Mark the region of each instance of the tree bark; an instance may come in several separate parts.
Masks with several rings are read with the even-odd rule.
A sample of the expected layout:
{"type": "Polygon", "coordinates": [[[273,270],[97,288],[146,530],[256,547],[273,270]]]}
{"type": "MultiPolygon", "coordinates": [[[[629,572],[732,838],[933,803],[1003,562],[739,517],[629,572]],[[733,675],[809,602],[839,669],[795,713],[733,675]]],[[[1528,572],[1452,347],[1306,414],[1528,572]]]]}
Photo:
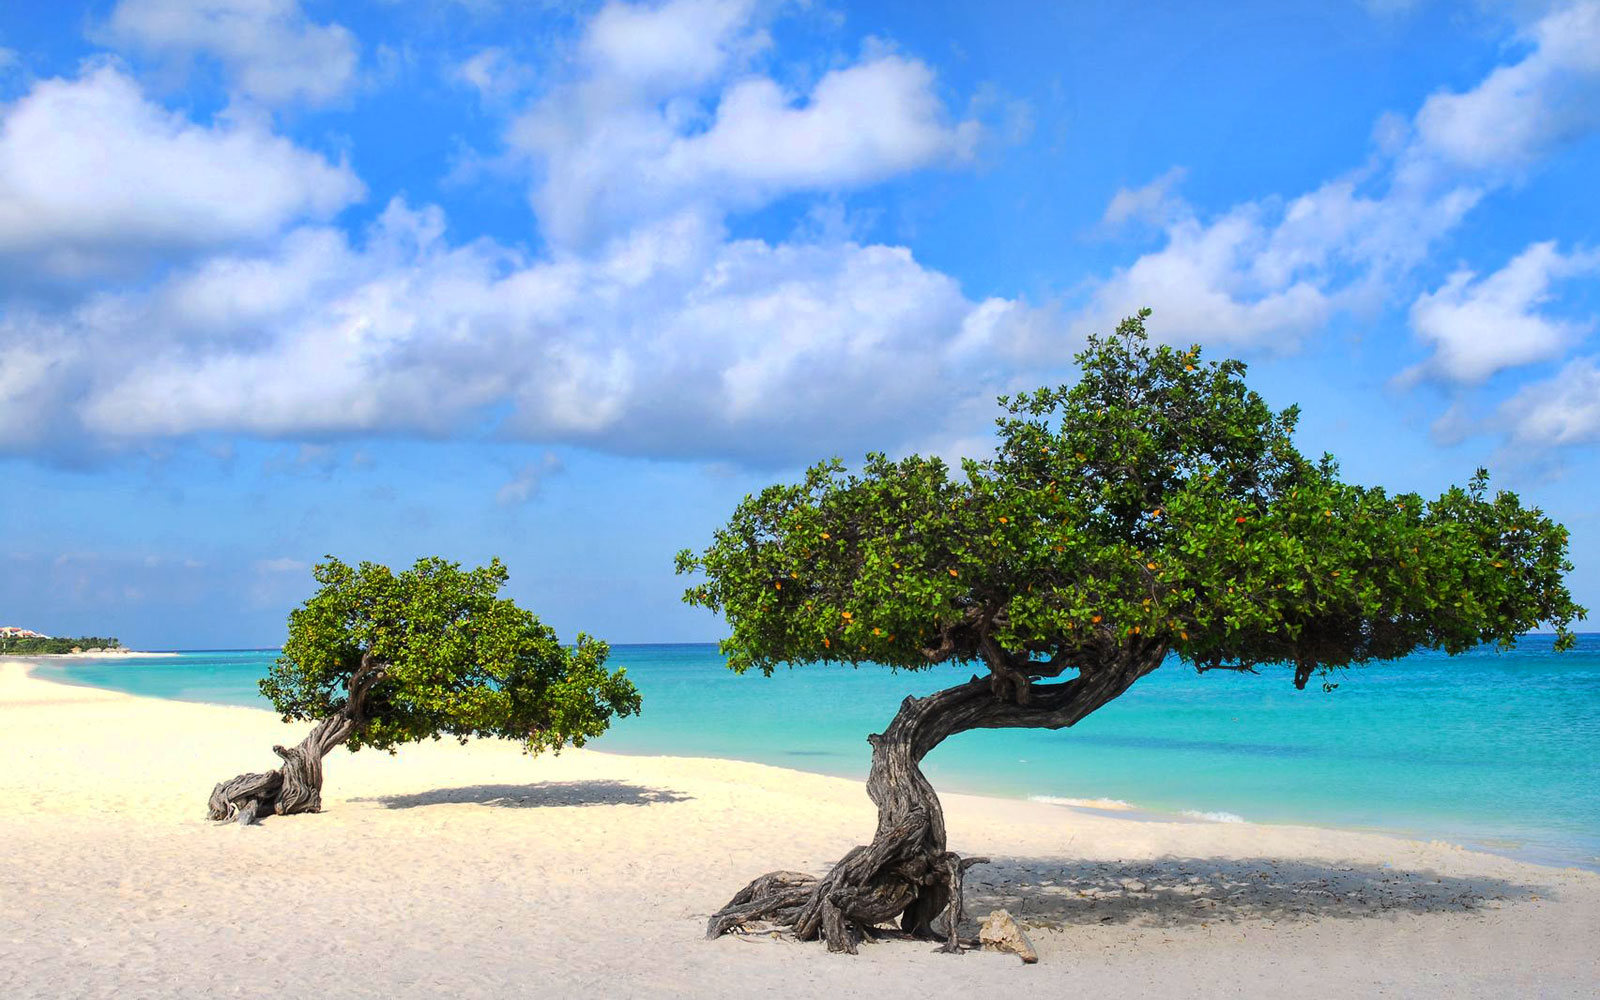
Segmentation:
{"type": "Polygon", "coordinates": [[[349,682],[344,705],[317,723],[305,739],[290,749],[277,744],[271,749],[284,761],[280,768],[268,772],[242,774],[215,785],[208,803],[208,819],[223,822],[237,818],[242,825],[253,824],[262,814],[286,815],[305,812],[319,812],[323,773],[323,758],[365,724],[368,697],[373,687],[386,676],[386,666],[367,653],[349,682]]]}
{"type": "Polygon", "coordinates": [[[1166,650],[1153,644],[1118,652],[1070,681],[1045,685],[1031,684],[1024,673],[1020,690],[1013,668],[996,684],[994,676],[979,678],[922,698],[907,697],[884,732],[868,737],[874,751],[866,791],[879,810],[874,841],[852,849],[822,878],[786,871],[772,872],[751,882],[708,920],[707,936],[713,938],[748,925],[766,923],[790,930],[800,940],[824,939],[829,951],[855,953],[860,940],[885,933],[879,925],[898,919],[899,933],[921,939],[943,939],[942,952],[960,952],[957,926],[962,916],[964,872],[985,858],[962,858],[947,849],[943,812],[935,791],[919,768],[922,758],[951,735],[978,728],[1065,728],[1126,691],[1133,682],[1158,666],[1166,650]]]}

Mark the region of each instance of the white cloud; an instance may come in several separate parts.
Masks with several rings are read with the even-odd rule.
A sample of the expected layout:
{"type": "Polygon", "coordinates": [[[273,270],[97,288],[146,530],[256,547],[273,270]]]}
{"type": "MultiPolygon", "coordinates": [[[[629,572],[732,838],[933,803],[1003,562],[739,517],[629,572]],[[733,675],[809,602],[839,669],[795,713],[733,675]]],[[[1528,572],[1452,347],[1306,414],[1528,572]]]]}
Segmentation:
{"type": "Polygon", "coordinates": [[[1078,332],[1105,332],[1120,318],[1148,305],[1158,309],[1155,328],[1164,339],[1244,344],[1289,343],[1301,333],[1324,322],[1333,305],[1318,284],[1286,272],[1264,281],[1258,271],[1273,235],[1258,205],[1246,205],[1207,225],[1190,218],[1172,224],[1166,231],[1167,244],[1161,251],[1144,255],[1095,287],[1092,305],[1078,317],[1078,332]]]}
{"type": "Polygon", "coordinates": [[[96,36],[112,46],[183,64],[198,56],[215,60],[222,68],[231,92],[271,104],[301,101],[318,105],[345,94],[355,78],[358,51],[355,37],[341,25],[314,23],[302,12],[298,0],[121,0],[96,36]]]}
{"type": "Polygon", "coordinates": [[[933,92],[934,74],[924,63],[894,55],[887,55],[825,74],[800,106],[773,81],[763,78],[740,81],[722,94],[712,126],[702,133],[677,138],[663,159],[664,170],[699,183],[727,182],[750,185],[754,192],[827,189],[864,184],[948,158],[959,161],[972,156],[980,128],[974,120],[947,127],[942,104],[933,92]]]}
{"type": "MultiPolygon", "coordinates": [[[[227,117],[205,126],[151,104],[116,66],[92,66],[77,80],[46,80],[0,114],[0,251],[88,271],[133,250],[206,249],[156,278],[30,313],[13,303],[0,316],[0,449],[46,451],[86,440],[113,448],[207,432],[321,440],[368,433],[497,434],[517,440],[579,443],[622,453],[775,462],[816,458],[819,449],[952,448],[950,428],[974,422],[997,390],[1064,358],[1081,335],[1150,303],[1164,338],[1286,348],[1342,311],[1371,308],[1502,178],[1464,169],[1422,120],[1384,119],[1372,164],[1291,198],[1258,198],[1205,218],[1177,194],[1180,169],[1112,198],[1103,223],[1159,225],[1165,244],[1094,284],[1068,332],[1058,309],[1000,297],[971,301],[951,276],[924,267],[907,248],[861,242],[843,222],[818,221],[787,241],[730,239],[727,218],[793,192],[833,193],[973,156],[981,127],[947,111],[928,65],[876,43],[802,87],[784,88],[758,64],[771,42],[752,3],[677,0],[652,6],[608,4],[577,41],[572,76],[516,118],[507,140],[536,166],[531,195],[553,249],[539,258],[488,240],[452,244],[442,211],[394,202],[361,237],[323,223],[362,192],[352,173],[273,134],[258,118],[227,117]]],[[[1436,370],[1453,378],[1544,350],[1559,323],[1539,316],[1546,289],[1578,255],[1538,257],[1535,247],[1489,278],[1461,275],[1416,302],[1417,333],[1436,344],[1436,370]],[[1523,322],[1511,346],[1478,347],[1472,331],[1513,318],[1523,322]]],[[[1507,409],[1506,425],[1553,428],[1541,441],[1582,434],[1578,398],[1552,416],[1549,395],[1507,409]]],[[[457,78],[487,94],[508,93],[520,69],[501,49],[486,49],[456,68],[457,78]]],[[[524,502],[548,470],[530,463],[500,488],[500,503],[524,502]]],[[[1582,61],[1536,30],[1536,57],[1568,69],[1582,61]]]]}
{"type": "Polygon", "coordinates": [[[1190,213],[1189,205],[1175,191],[1188,172],[1182,166],[1174,166],[1151,182],[1139,188],[1120,188],[1107,206],[1101,221],[1103,227],[1116,228],[1135,222],[1149,225],[1162,226],[1190,213]]]}
{"type": "Polygon", "coordinates": [[[13,315],[0,325],[0,365],[17,412],[0,410],[0,438],[11,450],[43,447],[70,433],[113,445],[212,431],[294,439],[380,432],[450,434],[494,425],[512,439],[586,444],[621,453],[774,461],[813,459],[820,440],[847,453],[936,438],[965,398],[991,398],[998,376],[974,361],[1002,365],[1018,338],[1041,337],[1046,315],[1008,299],[971,303],[951,278],[921,266],[905,248],[856,244],[731,241],[693,212],[634,232],[595,255],[530,261],[487,241],[454,247],[442,238],[442,215],[394,203],[360,246],[333,230],[313,227],[295,232],[270,254],[221,256],[175,274],[147,291],[98,296],[57,321],[28,323],[13,315]]]}
{"type": "Polygon", "coordinates": [[[652,93],[682,89],[714,79],[729,65],[770,45],[769,36],[751,24],[756,4],[751,0],[672,0],[657,4],[608,2],[589,23],[579,51],[593,73],[592,79],[602,85],[652,93]]]}
{"type": "Polygon", "coordinates": [[[514,506],[528,502],[540,493],[544,481],[548,476],[558,474],[564,470],[564,465],[555,453],[547,451],[538,462],[526,462],[496,491],[496,502],[503,506],[514,506]]]}
{"type": "Polygon", "coordinates": [[[1456,271],[1438,290],[1420,295],[1410,310],[1410,324],[1417,335],[1434,347],[1434,355],[1407,375],[1412,377],[1430,374],[1458,382],[1478,382],[1503,369],[1559,357],[1593,325],[1552,318],[1539,312],[1539,307],[1548,302],[1554,282],[1600,270],[1600,253],[1561,254],[1552,241],[1532,244],[1500,270],[1480,280],[1472,271],[1456,271]]]}
{"type": "Polygon", "coordinates": [[[1482,189],[1466,183],[1420,188],[1401,175],[1375,179],[1366,170],[1335,179],[1288,201],[1272,198],[1244,202],[1206,221],[1159,180],[1144,189],[1119,191],[1107,211],[1107,222],[1164,216],[1164,245],[1091,285],[1089,298],[1073,325],[1079,333],[1112,328],[1119,318],[1147,305],[1157,309],[1153,331],[1172,342],[1291,349],[1342,310],[1368,310],[1380,302],[1394,280],[1418,264],[1482,197],[1482,189]]]}
{"type": "MultiPolygon", "coordinates": [[[[578,41],[576,80],[557,87],[521,118],[512,136],[542,167],[533,193],[554,248],[538,259],[489,240],[451,243],[442,211],[393,201],[361,238],[316,221],[354,196],[349,189],[324,203],[293,202],[221,228],[217,218],[191,219],[182,234],[227,245],[140,285],[86,296],[65,309],[0,314],[0,364],[6,391],[0,413],[0,450],[66,450],[74,440],[114,448],[209,432],[319,441],[362,433],[494,434],[518,440],[577,443],[629,454],[779,462],[948,440],[947,427],[976,400],[988,403],[1017,358],[1049,339],[1056,313],[1002,298],[971,302],[953,278],[921,265],[906,248],[858,242],[842,224],[784,241],[729,238],[726,215],[793,191],[834,191],[970,156],[979,126],[947,115],[928,66],[876,44],[795,94],[749,68],[768,41],[749,4],[680,0],[652,7],[606,6],[578,41]]],[[[104,141],[121,151],[153,121],[203,149],[209,135],[257,137],[257,167],[277,151],[354,182],[353,177],[245,122],[205,130],[143,102],[127,78],[107,69],[94,80],[129,112],[104,141]]],[[[180,238],[133,214],[149,192],[90,234],[103,242],[180,238]]],[[[499,497],[508,504],[532,496],[543,468],[515,474],[499,497]]],[[[69,244],[70,233],[31,236],[42,248],[69,244]]],[[[77,192],[80,222],[98,189],[77,192]]],[[[479,82],[493,86],[490,58],[479,82]]],[[[127,183],[112,170],[107,189],[127,183]]]]}
{"type": "Polygon", "coordinates": [[[583,55],[577,79],[555,89],[516,120],[507,134],[510,147],[534,163],[538,177],[531,198],[546,236],[562,246],[590,248],[635,226],[694,208],[717,220],[727,211],[752,209],[790,192],[837,190],[869,184],[908,170],[971,160],[981,129],[977,121],[953,121],[934,90],[934,76],[928,65],[872,44],[857,62],[826,72],[805,94],[788,91],[771,78],[746,71],[749,61],[769,44],[750,3],[679,0],[654,7],[608,4],[590,24],[579,46],[583,55]]]}
{"type": "Polygon", "coordinates": [[[1555,447],[1585,444],[1600,441],[1600,357],[1589,355],[1573,359],[1553,378],[1526,386],[1499,408],[1497,422],[1508,433],[1510,445],[1521,454],[1536,453],[1555,447]]]}
{"type": "Polygon", "coordinates": [[[519,62],[503,47],[487,47],[477,52],[450,68],[451,78],[474,89],[485,102],[505,101],[529,85],[535,77],[532,68],[519,62]]]}
{"type": "Polygon", "coordinates": [[[68,345],[41,341],[15,323],[8,323],[9,329],[0,328],[0,387],[0,451],[24,449],[47,443],[58,429],[57,423],[63,399],[71,396],[61,371],[78,360],[68,345]]]}
{"type": "Polygon", "coordinates": [[[1439,92],[1429,98],[1415,117],[1419,139],[1425,150],[1459,166],[1477,169],[1525,166],[1564,142],[1600,127],[1600,2],[1583,0],[1558,8],[1532,25],[1524,34],[1534,48],[1517,62],[1499,67],[1475,87],[1463,93],[1439,92]]]}
{"type": "Polygon", "coordinates": [[[341,434],[386,428],[441,434],[478,420],[489,407],[511,403],[507,432],[533,440],[570,440],[633,453],[741,456],[799,454],[817,440],[872,444],[937,421],[957,373],[941,354],[974,310],[951,279],[922,267],[901,247],[848,245],[772,245],[756,240],[728,243],[691,215],[630,235],[595,258],[522,263],[492,245],[447,246],[428,215],[394,205],[365,248],[349,248],[325,232],[303,232],[273,261],[217,261],[150,294],[97,309],[95,338],[114,343],[121,328],[146,325],[154,309],[180,336],[99,371],[77,417],[99,438],[125,438],[230,429],[264,435],[341,434]],[[221,277],[257,307],[224,315],[194,306],[221,277]]]}
{"type": "Polygon", "coordinates": [[[1106,328],[1131,311],[1147,304],[1157,309],[1155,329],[1172,341],[1199,340],[1223,345],[1288,346],[1321,328],[1342,311],[1366,312],[1384,304],[1398,284],[1487,193],[1509,180],[1505,167],[1527,165],[1564,139],[1600,126],[1600,1],[1586,0],[1550,13],[1526,32],[1534,51],[1512,64],[1500,67],[1467,93],[1430,96],[1409,125],[1394,115],[1384,115],[1373,132],[1377,149],[1371,163],[1291,199],[1264,198],[1241,203],[1206,220],[1171,192],[1171,171],[1142,189],[1118,191],[1107,207],[1104,225],[1136,219],[1160,220],[1164,228],[1165,245],[1091,285],[1074,327],[1080,331],[1106,328]]]}
{"type": "Polygon", "coordinates": [[[62,274],[91,273],[115,266],[127,253],[161,249],[188,249],[270,237],[297,219],[329,217],[362,195],[362,185],[344,164],[337,165],[274,134],[263,123],[249,118],[225,119],[205,127],[145,100],[136,84],[113,65],[88,67],[78,79],[44,79],[10,106],[0,107],[0,255],[29,255],[15,264],[62,274]]]}

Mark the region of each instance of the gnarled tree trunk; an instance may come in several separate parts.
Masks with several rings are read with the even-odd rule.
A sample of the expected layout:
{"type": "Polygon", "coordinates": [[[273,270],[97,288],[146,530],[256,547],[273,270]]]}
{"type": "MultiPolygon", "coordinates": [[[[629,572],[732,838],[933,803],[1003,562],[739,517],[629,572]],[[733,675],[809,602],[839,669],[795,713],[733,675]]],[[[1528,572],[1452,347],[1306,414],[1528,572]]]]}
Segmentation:
{"type": "Polygon", "coordinates": [[[900,932],[921,939],[943,939],[942,952],[960,952],[957,927],[962,915],[964,872],[987,858],[962,858],[947,849],[943,813],[936,794],[919,767],[923,757],[951,735],[980,728],[1065,728],[1116,697],[1159,664],[1166,650],[1152,644],[1117,651],[1070,681],[1043,685],[1031,683],[1025,659],[1016,661],[991,674],[922,698],[907,697],[884,733],[868,737],[874,751],[866,789],[879,811],[873,843],[853,848],[822,878],[786,871],[771,872],[751,882],[708,920],[707,936],[713,938],[750,924],[769,923],[788,929],[800,940],[824,939],[829,951],[855,953],[858,942],[879,931],[879,925],[898,919],[900,932]]]}
{"type": "Polygon", "coordinates": [[[320,811],[320,795],[323,778],[323,758],[365,724],[367,699],[373,687],[386,676],[386,666],[367,653],[349,682],[347,698],[343,706],[316,724],[306,738],[290,749],[277,744],[272,750],[284,761],[280,768],[268,772],[242,774],[214,786],[208,804],[208,818],[215,821],[227,821],[236,818],[244,825],[254,823],[258,816],[267,813],[278,815],[320,811]]]}

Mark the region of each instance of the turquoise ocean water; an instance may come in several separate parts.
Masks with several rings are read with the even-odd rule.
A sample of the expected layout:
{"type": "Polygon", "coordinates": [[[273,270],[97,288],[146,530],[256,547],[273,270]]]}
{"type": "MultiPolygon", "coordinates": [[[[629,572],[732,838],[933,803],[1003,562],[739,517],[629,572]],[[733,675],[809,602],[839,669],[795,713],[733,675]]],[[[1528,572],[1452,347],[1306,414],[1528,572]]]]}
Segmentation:
{"type": "MultiPolygon", "coordinates": [[[[1548,637],[1530,637],[1509,654],[1487,649],[1455,657],[1428,653],[1348,672],[1333,692],[1293,690],[1287,670],[1201,676],[1172,660],[1119,699],[1070,730],[971,732],[954,737],[929,755],[924,768],[940,790],[1050,799],[1115,799],[1146,811],[1385,830],[1463,843],[1551,863],[1600,868],[1600,635],[1588,634],[1571,653],[1552,654],[1548,637]]],[[[965,679],[971,672],[951,667],[911,675],[883,669],[811,666],[764,676],[731,674],[713,645],[629,645],[613,647],[612,663],[625,666],[644,696],[643,714],[620,722],[592,747],[609,752],[706,756],[747,760],[850,777],[864,777],[870,757],[865,735],[882,730],[905,695],[926,693],[965,679]]],[[[36,669],[44,677],[170,699],[269,707],[255,687],[276,651],[185,652],[174,658],[53,663],[36,669]]]]}

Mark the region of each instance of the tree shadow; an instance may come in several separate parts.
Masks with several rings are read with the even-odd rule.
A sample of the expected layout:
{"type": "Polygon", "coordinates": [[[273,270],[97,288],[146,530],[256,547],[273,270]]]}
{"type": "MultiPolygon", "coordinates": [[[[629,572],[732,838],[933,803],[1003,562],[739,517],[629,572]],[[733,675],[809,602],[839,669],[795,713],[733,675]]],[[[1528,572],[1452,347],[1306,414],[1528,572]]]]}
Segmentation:
{"type": "Polygon", "coordinates": [[[1492,877],[1457,877],[1399,867],[1262,858],[1165,858],[1131,864],[1098,862],[1071,864],[1023,858],[996,858],[992,864],[975,867],[967,877],[966,907],[969,917],[981,918],[993,909],[1005,908],[1026,925],[1053,929],[1102,923],[1168,927],[1215,922],[1300,921],[1381,917],[1396,912],[1426,913],[1469,912],[1550,895],[1546,886],[1520,884],[1492,877]]]}
{"type": "Polygon", "coordinates": [[[673,790],[647,787],[623,781],[605,780],[547,782],[517,785],[491,784],[443,788],[417,793],[351,799],[356,802],[376,802],[390,809],[404,809],[443,804],[468,803],[507,808],[524,808],[626,805],[640,806],[685,801],[692,797],[673,790]]]}

